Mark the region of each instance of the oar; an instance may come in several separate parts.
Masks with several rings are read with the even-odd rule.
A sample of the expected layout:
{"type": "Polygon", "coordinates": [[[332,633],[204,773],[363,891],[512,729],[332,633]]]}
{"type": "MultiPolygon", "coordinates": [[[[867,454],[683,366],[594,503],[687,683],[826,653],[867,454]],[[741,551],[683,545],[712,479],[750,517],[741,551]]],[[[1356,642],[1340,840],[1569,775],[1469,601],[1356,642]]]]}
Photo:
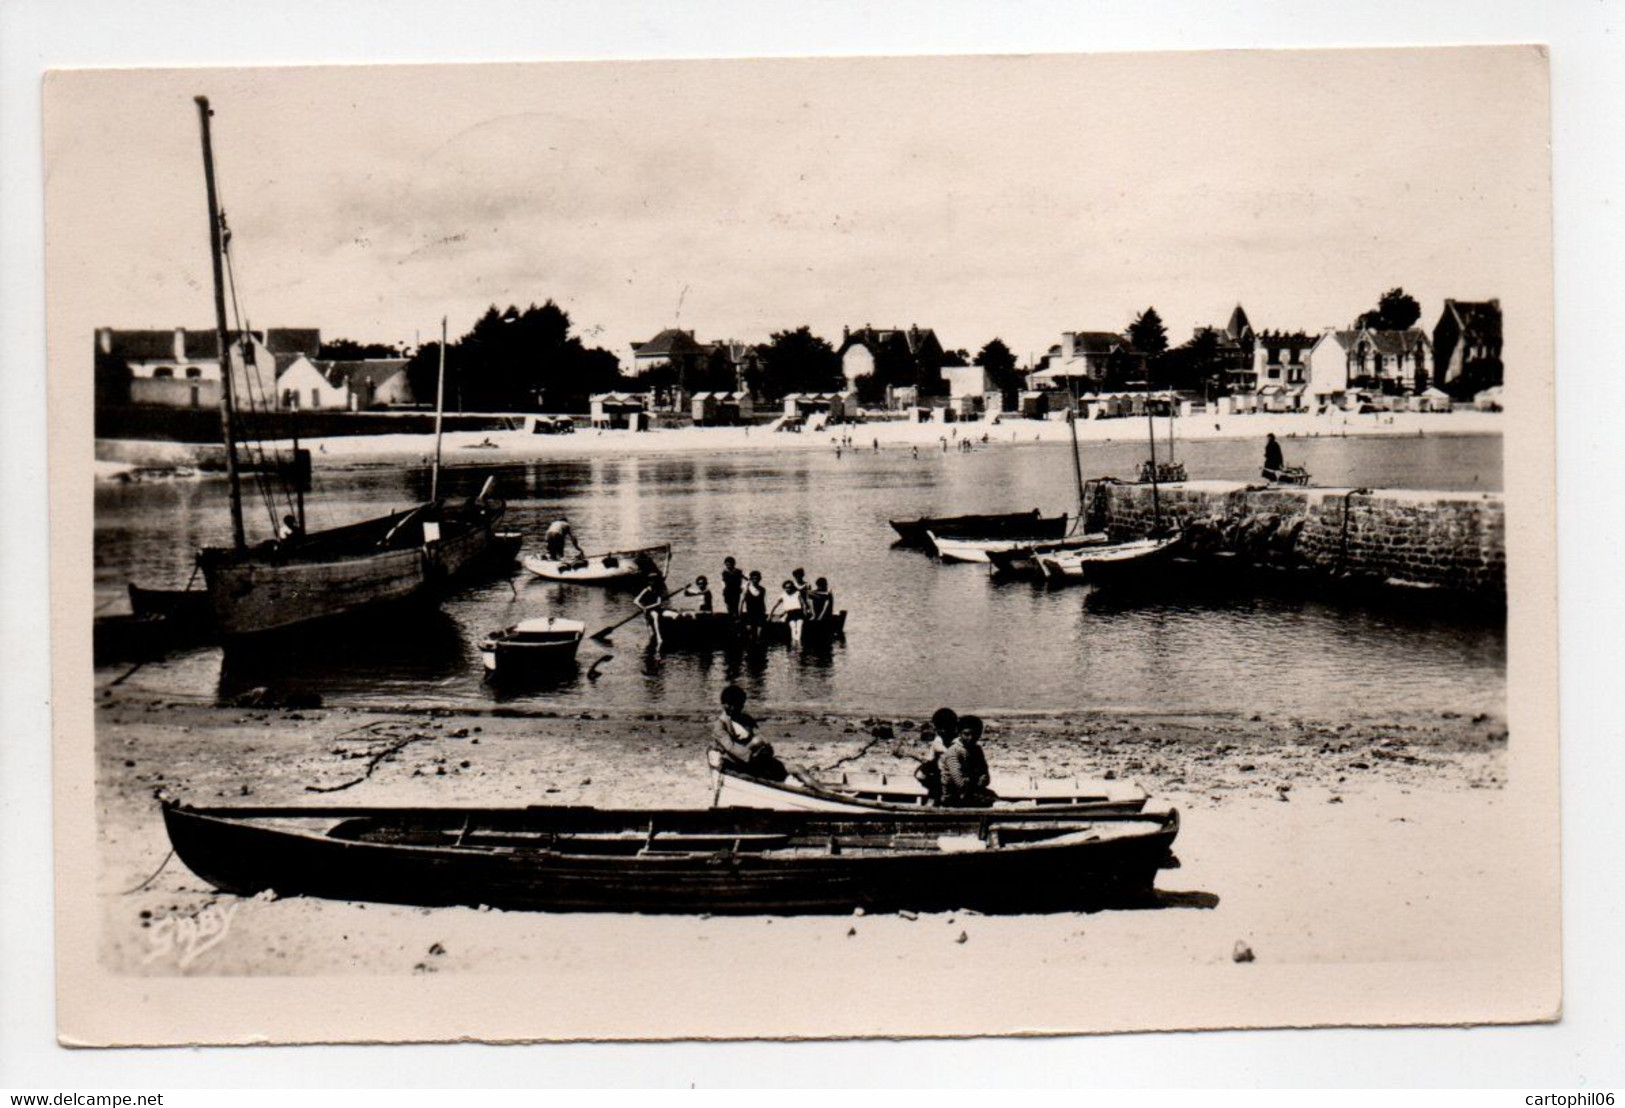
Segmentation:
{"type": "MultiPolygon", "coordinates": [[[[637,611],[613,625],[603,629],[589,637],[594,640],[601,641],[606,640],[615,631],[645,614],[647,610],[640,607],[637,611]]],[[[695,582],[691,582],[674,592],[666,592],[668,597],[685,590],[695,582]]]]}

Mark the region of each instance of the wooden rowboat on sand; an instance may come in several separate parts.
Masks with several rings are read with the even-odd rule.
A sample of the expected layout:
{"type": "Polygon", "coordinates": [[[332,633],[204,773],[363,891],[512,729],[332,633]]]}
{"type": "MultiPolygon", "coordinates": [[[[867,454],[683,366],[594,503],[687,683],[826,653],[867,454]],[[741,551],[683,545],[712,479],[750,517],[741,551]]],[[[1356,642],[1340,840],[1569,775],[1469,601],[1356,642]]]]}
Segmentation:
{"type": "Polygon", "coordinates": [[[813,782],[792,779],[776,783],[754,777],[728,764],[718,751],[709,751],[707,756],[713,781],[713,807],[755,807],[779,810],[907,814],[923,812],[993,813],[1000,816],[1045,815],[1132,814],[1146,809],[1147,795],[1141,787],[1128,782],[1061,780],[1054,781],[995,779],[992,786],[999,798],[993,807],[982,809],[950,809],[933,806],[922,785],[910,774],[861,775],[842,773],[838,778],[813,782]]]}
{"type": "Polygon", "coordinates": [[[223,892],[248,897],[272,890],[278,895],[430,906],[484,906],[515,910],[662,913],[799,914],[894,910],[1012,912],[1066,911],[1146,902],[1152,895],[1157,870],[1174,864],[1170,852],[1179,828],[1178,812],[1011,820],[994,813],[893,815],[770,811],[757,809],[615,810],[569,807],[497,809],[397,808],[189,807],[165,800],[161,812],[176,855],[196,876],[223,892]]]}

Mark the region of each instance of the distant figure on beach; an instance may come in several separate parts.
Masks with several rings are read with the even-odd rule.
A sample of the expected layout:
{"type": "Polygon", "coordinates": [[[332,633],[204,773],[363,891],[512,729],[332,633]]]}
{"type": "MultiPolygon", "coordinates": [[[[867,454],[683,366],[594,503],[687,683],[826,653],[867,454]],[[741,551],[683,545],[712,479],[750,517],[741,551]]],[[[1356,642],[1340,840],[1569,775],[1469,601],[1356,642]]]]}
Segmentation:
{"type": "Polygon", "coordinates": [[[918,446],[914,445],[912,448],[912,455],[916,460],[919,456],[918,446]]]}
{"type": "Polygon", "coordinates": [[[872,443],[874,452],[878,452],[880,448],[878,441],[878,437],[874,438],[872,443]]]}
{"type": "Polygon", "coordinates": [[[771,744],[757,735],[757,721],[744,711],[748,696],[738,685],[729,684],[721,692],[722,711],[712,724],[712,747],[720,753],[726,764],[752,776],[774,782],[785,781],[789,775],[788,769],[775,755],[771,744]]]}
{"type": "Polygon", "coordinates": [[[1270,432],[1267,436],[1264,458],[1264,469],[1269,470],[1274,470],[1278,471],[1284,468],[1284,459],[1282,449],[1274,434],[1270,432]]]}
{"type": "Polygon", "coordinates": [[[584,553],[573,533],[570,523],[566,517],[560,517],[548,526],[545,533],[545,541],[548,557],[554,560],[563,559],[566,542],[574,546],[577,556],[584,557],[584,553]]]}
{"type": "Polygon", "coordinates": [[[976,716],[967,715],[959,718],[957,733],[938,759],[941,776],[941,805],[949,807],[991,807],[997,798],[990,788],[990,772],[980,741],[983,731],[982,721],[976,716]]]}
{"type": "Polygon", "coordinates": [[[743,601],[744,620],[749,637],[753,639],[759,638],[767,619],[766,590],[759,570],[754,570],[749,573],[747,582],[744,588],[743,601]]]}
{"type": "Polygon", "coordinates": [[[697,597],[700,601],[698,611],[709,613],[713,611],[713,597],[708,580],[704,575],[700,575],[678,595],[685,597],[697,597]]]}
{"type": "Polygon", "coordinates": [[[724,558],[724,566],[721,577],[724,605],[729,615],[738,618],[740,603],[744,588],[745,574],[737,568],[736,560],[731,556],[724,558]]]}
{"type": "Polygon", "coordinates": [[[802,596],[793,580],[787,580],[783,582],[783,593],[778,598],[768,616],[772,618],[782,612],[782,617],[788,628],[792,647],[799,647],[801,642],[804,611],[802,596]]]}

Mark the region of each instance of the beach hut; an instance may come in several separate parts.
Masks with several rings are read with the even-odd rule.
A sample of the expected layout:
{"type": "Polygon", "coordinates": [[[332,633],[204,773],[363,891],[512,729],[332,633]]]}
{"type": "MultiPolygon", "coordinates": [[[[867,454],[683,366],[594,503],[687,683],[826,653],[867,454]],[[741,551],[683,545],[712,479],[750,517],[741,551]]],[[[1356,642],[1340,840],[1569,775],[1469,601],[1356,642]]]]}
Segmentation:
{"type": "Polygon", "coordinates": [[[1413,409],[1422,412],[1450,412],[1454,406],[1449,394],[1435,387],[1431,387],[1413,398],[1413,409]]]}
{"type": "Polygon", "coordinates": [[[644,397],[635,394],[611,392],[592,395],[589,399],[591,414],[591,425],[596,429],[608,429],[647,430],[648,418],[644,397]]]}

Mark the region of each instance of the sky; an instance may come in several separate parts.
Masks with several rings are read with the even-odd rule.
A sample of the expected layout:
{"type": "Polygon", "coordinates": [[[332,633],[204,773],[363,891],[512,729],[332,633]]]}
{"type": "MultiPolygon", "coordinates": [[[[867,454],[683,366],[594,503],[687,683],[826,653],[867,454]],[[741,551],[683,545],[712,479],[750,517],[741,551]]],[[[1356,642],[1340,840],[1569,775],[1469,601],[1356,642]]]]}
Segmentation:
{"type": "Polygon", "coordinates": [[[946,347],[974,350],[998,335],[1026,360],[1070,330],[1121,330],[1146,306],[1156,306],[1175,344],[1243,304],[1257,329],[1343,327],[1395,284],[1417,296],[1430,329],[1445,299],[1502,298],[1512,347],[1518,323],[1551,310],[1547,58],[1533,47],[1457,49],[365,67],[64,71],[46,81],[47,278],[54,304],[88,340],[91,327],[211,326],[207,224],[194,94],[211,96],[218,181],[233,238],[240,298],[252,326],[318,326],[327,338],[408,343],[433,337],[444,314],[455,338],[488,306],[557,300],[585,340],[617,351],[675,324],[708,339],[756,340],[804,324],[837,343],[843,326],[934,327],[946,347]]]}

